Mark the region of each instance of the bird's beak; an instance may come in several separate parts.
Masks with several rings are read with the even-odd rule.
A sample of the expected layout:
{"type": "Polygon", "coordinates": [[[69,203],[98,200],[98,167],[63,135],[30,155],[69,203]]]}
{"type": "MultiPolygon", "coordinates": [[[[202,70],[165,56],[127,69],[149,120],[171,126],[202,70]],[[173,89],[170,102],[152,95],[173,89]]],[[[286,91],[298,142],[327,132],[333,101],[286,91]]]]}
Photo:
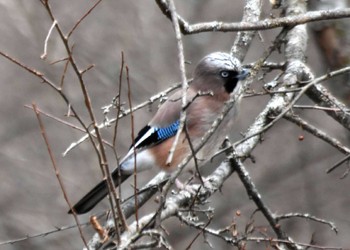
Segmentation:
{"type": "Polygon", "coordinates": [[[250,75],[250,70],[246,68],[243,68],[240,73],[236,76],[239,80],[243,80],[248,76],[250,75]]]}

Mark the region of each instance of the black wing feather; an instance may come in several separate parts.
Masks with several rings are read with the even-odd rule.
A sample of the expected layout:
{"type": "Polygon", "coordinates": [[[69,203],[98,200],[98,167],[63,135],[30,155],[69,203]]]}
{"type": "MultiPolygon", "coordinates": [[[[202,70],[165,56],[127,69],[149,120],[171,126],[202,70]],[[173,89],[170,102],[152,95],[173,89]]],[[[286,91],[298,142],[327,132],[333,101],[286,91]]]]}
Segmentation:
{"type": "Polygon", "coordinates": [[[159,143],[175,135],[176,134],[179,127],[180,122],[179,120],[175,122],[166,127],[160,128],[156,127],[152,127],[148,125],[141,129],[135,139],[135,143],[131,144],[130,150],[135,144],[137,149],[147,147],[158,144],[159,143]],[[147,133],[149,133],[149,134],[146,138],[147,133]]]}

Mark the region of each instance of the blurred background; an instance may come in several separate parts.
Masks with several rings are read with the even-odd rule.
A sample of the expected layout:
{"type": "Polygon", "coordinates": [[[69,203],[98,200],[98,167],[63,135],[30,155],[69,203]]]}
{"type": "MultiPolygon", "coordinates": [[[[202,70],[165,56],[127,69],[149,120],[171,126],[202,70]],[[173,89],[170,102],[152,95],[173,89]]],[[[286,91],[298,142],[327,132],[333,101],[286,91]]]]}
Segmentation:
{"type": "MultiPolygon", "coordinates": [[[[67,214],[68,207],[64,199],[49,158],[34,112],[24,106],[34,103],[43,111],[76,124],[75,118],[66,118],[67,108],[61,98],[49,87],[38,79],[1,56],[0,61],[0,172],[0,242],[45,232],[61,227],[74,224],[73,216],[67,214]]],[[[94,68],[84,74],[96,116],[101,123],[104,117],[101,107],[109,104],[118,93],[118,80],[122,50],[130,71],[133,106],[146,100],[151,96],[180,81],[176,42],[171,22],[163,15],[154,1],[103,1],[80,25],[69,40],[74,47],[74,56],[82,70],[94,63],[94,68]]],[[[340,233],[335,234],[328,226],[300,219],[291,219],[281,223],[286,232],[297,241],[309,243],[312,237],[316,244],[350,249],[349,234],[350,183],[348,178],[340,179],[346,169],[344,165],[329,175],[324,172],[343,156],[337,150],[285,120],[281,121],[264,135],[264,140],[253,152],[256,162],[245,161],[248,169],[264,200],[273,212],[280,214],[292,212],[309,213],[335,223],[340,233]],[[304,141],[297,140],[302,134],[304,141]]],[[[11,0],[0,0],[0,49],[25,64],[42,72],[55,83],[59,83],[64,69],[64,63],[49,64],[67,56],[56,31],[53,32],[48,43],[48,55],[46,61],[39,59],[44,50],[44,42],[52,23],[45,9],[39,1],[11,0]]],[[[97,158],[90,143],[86,141],[63,158],[62,153],[72,143],[81,137],[82,133],[49,118],[42,118],[70,201],[74,203],[101,179],[97,158]]],[[[314,24],[309,30],[310,38],[307,53],[307,62],[317,76],[348,63],[348,34],[346,27],[350,19],[314,24]],[[327,47],[330,51],[337,51],[341,62],[334,63],[334,56],[325,53],[327,47]],[[320,44],[329,34],[334,35],[337,42],[320,44]]],[[[239,231],[243,231],[255,208],[235,174],[225,184],[221,192],[212,196],[210,205],[216,209],[212,226],[216,228],[229,225],[238,209],[242,215],[236,219],[239,231]]],[[[245,1],[210,0],[194,1],[176,1],[177,11],[191,23],[216,20],[231,22],[240,22],[245,1]]],[[[186,66],[189,78],[196,63],[205,55],[214,51],[229,51],[237,33],[222,33],[218,32],[183,36],[186,60],[191,63],[186,66]]],[[[0,249],[81,249],[83,244],[76,228],[10,245],[0,245],[0,249]]],[[[58,22],[64,31],[68,32],[85,12],[93,5],[93,1],[75,0],[50,1],[58,22]]],[[[244,98],[239,119],[231,133],[232,140],[238,140],[268,101],[268,96],[244,98]]],[[[349,132],[321,111],[307,110],[301,112],[302,117],[349,146],[349,132]]],[[[184,249],[198,233],[182,225],[174,218],[164,223],[169,233],[168,239],[175,249],[184,249]]],[[[81,116],[87,124],[89,120],[80,88],[72,69],[68,68],[63,89],[81,116]]],[[[248,63],[256,61],[272,43],[279,29],[260,32],[255,39],[244,62],[248,63]]],[[[123,156],[131,143],[130,120],[128,116],[122,119],[118,128],[117,149],[119,156],[123,156]]],[[[350,101],[348,75],[326,83],[345,103],[350,101]]],[[[135,130],[142,128],[156,110],[158,102],[135,113],[135,130]]],[[[279,14],[279,10],[272,10],[268,1],[264,1],[263,18],[279,14]]],[[[140,185],[144,184],[156,173],[156,169],[139,175],[140,185]]],[[[218,249],[234,248],[210,236],[209,241],[218,249]]],[[[211,249],[200,236],[191,249],[211,249]]],[[[256,227],[267,227],[267,223],[257,212],[254,217],[256,227]]],[[[113,128],[103,129],[103,135],[106,140],[112,141],[113,128]]],[[[107,148],[109,163],[113,167],[116,163],[112,150],[107,148]]],[[[98,213],[109,207],[106,200],[92,211],[98,213]]],[[[279,62],[285,60],[275,52],[269,60],[279,62]]],[[[127,102],[127,87],[124,83],[122,90],[122,101],[127,102]]],[[[147,213],[154,203],[151,199],[148,205],[141,209],[141,214],[147,213]]],[[[84,228],[85,237],[89,239],[94,232],[89,228],[84,228]]],[[[247,249],[265,249],[264,245],[253,244],[247,249]]],[[[260,90],[263,82],[257,80],[252,87],[260,90]]],[[[126,195],[132,191],[128,182],[123,189],[126,195]]],[[[266,76],[265,81],[273,78],[278,72],[272,72],[266,76]]],[[[88,221],[88,215],[79,216],[81,222],[88,221]]],[[[301,103],[312,104],[310,100],[304,98],[301,103]]],[[[110,111],[109,118],[115,117],[115,111],[110,111]]],[[[317,4],[311,8],[320,8],[317,4]]]]}

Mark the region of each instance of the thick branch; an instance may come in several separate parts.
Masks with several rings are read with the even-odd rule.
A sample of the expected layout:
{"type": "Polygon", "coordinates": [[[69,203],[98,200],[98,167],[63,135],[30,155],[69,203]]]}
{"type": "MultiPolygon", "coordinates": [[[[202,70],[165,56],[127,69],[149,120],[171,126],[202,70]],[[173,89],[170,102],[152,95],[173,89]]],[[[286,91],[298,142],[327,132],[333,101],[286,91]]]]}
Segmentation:
{"type": "Polygon", "coordinates": [[[348,111],[347,113],[348,108],[346,105],[341,102],[330,93],[325,87],[320,84],[319,84],[312,86],[306,93],[307,96],[316,103],[320,106],[335,109],[339,109],[343,111],[339,112],[330,110],[325,110],[326,113],[335,120],[348,130],[350,130],[350,116],[348,111]]]}
{"type": "MultiPolygon", "coordinates": [[[[217,21],[197,23],[195,24],[189,24],[185,19],[180,16],[178,16],[179,23],[182,33],[186,35],[189,34],[194,34],[204,32],[231,32],[235,31],[262,30],[272,29],[281,27],[292,26],[314,22],[323,20],[327,20],[345,18],[350,17],[350,7],[345,9],[330,10],[320,11],[311,11],[295,15],[272,19],[270,18],[255,22],[253,21],[245,21],[237,23],[229,23],[217,21]]],[[[159,7],[165,16],[171,19],[170,14],[169,8],[168,4],[166,0],[156,0],[159,7]]]]}

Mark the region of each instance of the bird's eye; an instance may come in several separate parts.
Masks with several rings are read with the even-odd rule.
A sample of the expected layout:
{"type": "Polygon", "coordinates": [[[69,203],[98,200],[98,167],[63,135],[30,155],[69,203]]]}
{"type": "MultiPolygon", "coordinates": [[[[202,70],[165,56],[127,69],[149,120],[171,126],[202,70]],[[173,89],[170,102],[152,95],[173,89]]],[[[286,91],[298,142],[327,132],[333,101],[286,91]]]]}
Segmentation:
{"type": "Polygon", "coordinates": [[[220,73],[221,77],[225,78],[229,77],[229,72],[227,71],[221,71],[220,73]]]}

